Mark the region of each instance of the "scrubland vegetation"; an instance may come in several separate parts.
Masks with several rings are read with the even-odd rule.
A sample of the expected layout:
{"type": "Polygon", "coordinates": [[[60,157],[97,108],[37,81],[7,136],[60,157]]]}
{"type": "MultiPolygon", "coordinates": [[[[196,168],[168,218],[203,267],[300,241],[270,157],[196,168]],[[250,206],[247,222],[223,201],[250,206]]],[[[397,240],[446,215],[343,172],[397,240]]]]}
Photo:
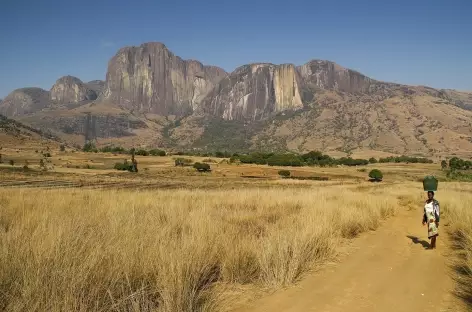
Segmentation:
{"type": "MultiPolygon", "coordinates": [[[[383,220],[409,205],[421,205],[422,198],[411,190],[420,187],[418,180],[425,170],[441,174],[438,198],[442,208],[441,235],[450,232],[459,256],[455,264],[459,295],[466,301],[472,302],[472,197],[472,186],[466,183],[451,182],[450,174],[468,175],[467,163],[454,159],[446,163],[447,172],[434,165],[384,165],[373,159],[367,161],[383,171],[373,173],[373,167],[318,168],[320,159],[327,159],[323,154],[313,152],[300,156],[304,162],[315,167],[273,168],[265,166],[224,164],[218,160],[210,168],[205,159],[176,157],[145,158],[142,166],[150,166],[151,161],[161,164],[154,172],[124,176],[120,179],[164,180],[162,185],[172,185],[169,179],[182,180],[184,189],[145,191],[68,189],[64,190],[0,189],[0,311],[228,311],[238,303],[295,283],[327,261],[335,259],[342,245],[362,232],[376,230],[383,220]],[[359,177],[369,177],[383,181],[380,185],[358,181],[359,177]],[[264,176],[274,178],[266,181],[250,181],[243,176],[264,176]],[[327,179],[331,182],[297,181],[327,179]],[[209,168],[213,171],[205,174],[196,173],[209,168]]],[[[242,161],[244,155],[232,155],[233,161],[242,161]]],[[[12,153],[3,159],[6,170],[12,153]]],[[[35,179],[41,174],[51,174],[37,171],[35,179]]],[[[80,157],[89,153],[73,153],[80,157]]],[[[124,163],[120,170],[128,170],[124,163]]]]}
{"type": "MultiPolygon", "coordinates": [[[[238,161],[242,163],[275,166],[292,166],[296,167],[303,166],[319,166],[323,167],[340,165],[351,166],[363,166],[372,163],[423,163],[430,164],[434,162],[427,158],[403,156],[382,158],[378,159],[372,158],[368,159],[354,159],[350,157],[334,158],[317,151],[312,151],[304,154],[290,153],[261,152],[245,153],[231,153],[227,151],[204,152],[186,151],[174,152],[174,155],[183,156],[198,156],[205,157],[228,158],[233,162],[238,161]]],[[[121,154],[131,154],[133,150],[128,150],[121,147],[111,146],[106,146],[102,148],[96,148],[94,144],[88,142],[81,150],[85,152],[99,152],[121,154]]],[[[151,150],[139,149],[134,151],[136,155],[145,156],[165,156],[169,154],[162,150],[154,149],[151,150]]]]}
{"type": "Polygon", "coordinates": [[[442,212],[446,221],[451,226],[448,230],[454,242],[453,247],[459,255],[458,259],[454,263],[456,274],[455,278],[458,285],[458,294],[469,306],[472,310],[472,207],[472,185],[464,183],[449,183],[444,185],[445,191],[441,193],[442,212]]]}
{"type": "Polygon", "coordinates": [[[231,300],[254,293],[254,289],[274,289],[292,284],[318,265],[336,255],[336,249],[343,238],[351,238],[362,232],[376,229],[382,219],[394,214],[396,206],[395,198],[361,193],[340,188],[312,190],[287,188],[281,189],[216,191],[182,190],[152,192],[46,191],[0,190],[2,213],[0,223],[0,310],[13,311],[220,311],[230,306],[231,300]]]}

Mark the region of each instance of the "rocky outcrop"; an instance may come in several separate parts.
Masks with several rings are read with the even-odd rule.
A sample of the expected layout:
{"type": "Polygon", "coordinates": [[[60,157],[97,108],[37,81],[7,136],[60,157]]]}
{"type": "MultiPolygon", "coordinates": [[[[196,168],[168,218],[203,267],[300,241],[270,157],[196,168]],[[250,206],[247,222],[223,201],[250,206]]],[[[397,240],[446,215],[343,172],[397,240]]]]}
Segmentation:
{"type": "Polygon", "coordinates": [[[8,117],[15,117],[35,113],[47,107],[50,103],[49,98],[49,92],[40,88],[21,88],[23,89],[18,89],[10,93],[0,104],[0,114],[4,115],[8,117]]]}
{"type": "Polygon", "coordinates": [[[92,80],[94,81],[87,82],[86,85],[89,89],[93,90],[97,95],[98,96],[102,93],[105,87],[105,81],[101,80],[92,80]]]}
{"type": "Polygon", "coordinates": [[[50,97],[52,101],[56,103],[67,104],[76,104],[81,102],[93,100],[97,99],[97,93],[86,85],[79,79],[75,77],[71,76],[66,76],[57,80],[53,86],[50,91],[50,97]]]}
{"type": "Polygon", "coordinates": [[[344,68],[335,63],[322,60],[313,60],[297,68],[299,71],[306,84],[327,90],[339,91],[351,93],[368,92],[371,86],[377,82],[355,71],[344,68]]]}
{"type": "Polygon", "coordinates": [[[472,109],[472,92],[461,92],[454,90],[445,89],[438,91],[438,97],[439,97],[461,108],[471,111],[472,109]]]}
{"type": "Polygon", "coordinates": [[[162,43],[147,43],[137,47],[127,47],[120,49],[116,55],[109,62],[105,89],[101,98],[112,103],[131,110],[135,110],[144,113],[153,113],[165,116],[170,115],[176,115],[180,116],[190,114],[198,108],[202,100],[207,94],[226,74],[221,68],[210,66],[205,66],[200,62],[191,60],[185,61],[171,52],[162,43]]]}
{"type": "Polygon", "coordinates": [[[208,95],[203,104],[205,112],[229,120],[240,120],[244,119],[255,120],[260,120],[274,113],[286,110],[297,109],[303,108],[301,89],[302,80],[294,65],[288,64],[282,65],[264,64],[253,64],[243,66],[237,69],[226,78],[222,80],[214,90],[208,95]]]}
{"type": "Polygon", "coordinates": [[[313,60],[299,67],[292,64],[275,65],[267,63],[246,65],[237,69],[218,84],[203,102],[204,112],[227,120],[259,120],[264,119],[276,113],[288,110],[297,110],[311,107],[317,101],[317,97],[325,91],[340,92],[353,95],[374,95],[378,101],[400,94],[412,94],[416,92],[426,92],[418,89],[405,86],[377,81],[350,69],[344,68],[332,62],[320,60],[313,60]]]}

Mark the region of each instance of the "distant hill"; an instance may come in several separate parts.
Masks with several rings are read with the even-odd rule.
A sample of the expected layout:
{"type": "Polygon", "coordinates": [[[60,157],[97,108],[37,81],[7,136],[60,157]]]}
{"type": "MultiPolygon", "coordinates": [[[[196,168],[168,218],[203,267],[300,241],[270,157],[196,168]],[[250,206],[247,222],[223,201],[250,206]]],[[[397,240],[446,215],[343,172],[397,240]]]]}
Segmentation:
{"type": "Polygon", "coordinates": [[[45,145],[60,145],[60,139],[55,136],[37,129],[36,129],[12,119],[10,119],[0,114],[0,147],[23,147],[27,146],[34,147],[45,145]]]}
{"type": "Polygon", "coordinates": [[[204,64],[194,60],[184,60],[174,54],[162,43],[146,43],[136,47],[124,47],[110,60],[105,81],[92,81],[84,84],[77,78],[68,76],[59,79],[50,91],[32,88],[15,90],[0,103],[0,113],[48,131],[72,143],[83,144],[85,132],[92,133],[100,144],[114,144],[126,146],[160,147],[170,149],[226,150],[230,151],[269,150],[305,152],[314,149],[341,156],[357,151],[428,156],[439,155],[469,155],[472,150],[472,93],[399,84],[379,81],[326,60],[312,60],[302,65],[257,63],[244,65],[229,73],[218,67],[204,64]]]}

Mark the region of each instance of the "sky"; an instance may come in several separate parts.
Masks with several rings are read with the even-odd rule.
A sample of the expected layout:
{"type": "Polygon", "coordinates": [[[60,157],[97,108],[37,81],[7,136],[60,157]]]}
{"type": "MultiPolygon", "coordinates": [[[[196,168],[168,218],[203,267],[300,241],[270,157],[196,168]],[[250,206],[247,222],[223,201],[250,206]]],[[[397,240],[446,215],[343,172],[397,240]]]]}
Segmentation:
{"type": "Polygon", "coordinates": [[[58,78],[65,75],[75,76],[84,81],[99,79],[105,80],[108,61],[120,48],[155,41],[162,42],[175,54],[185,59],[196,59],[205,64],[220,66],[229,72],[246,63],[261,62],[303,64],[312,59],[330,60],[379,80],[416,85],[472,91],[472,0],[397,0],[391,1],[369,0],[292,0],[288,1],[270,0],[153,0],[80,0],[0,0],[0,99],[20,87],[39,87],[49,90],[58,78]]]}

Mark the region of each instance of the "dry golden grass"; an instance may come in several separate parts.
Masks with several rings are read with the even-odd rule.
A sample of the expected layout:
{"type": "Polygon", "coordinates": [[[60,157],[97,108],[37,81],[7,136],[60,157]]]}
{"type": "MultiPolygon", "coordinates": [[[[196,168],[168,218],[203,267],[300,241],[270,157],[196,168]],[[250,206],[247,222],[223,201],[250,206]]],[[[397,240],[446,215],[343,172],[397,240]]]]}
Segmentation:
{"type": "Polygon", "coordinates": [[[458,257],[454,263],[454,267],[457,273],[456,278],[458,286],[458,294],[472,309],[472,207],[472,184],[462,183],[448,183],[444,185],[446,190],[441,193],[442,213],[447,221],[450,225],[449,233],[454,241],[453,247],[458,252],[458,257]]]}
{"type": "Polygon", "coordinates": [[[68,190],[70,191],[0,190],[1,213],[0,218],[0,310],[11,311],[223,311],[230,308],[233,301],[253,295],[258,290],[276,289],[293,283],[325,261],[334,257],[338,246],[344,238],[352,238],[361,232],[377,229],[381,220],[395,213],[397,201],[393,193],[384,192],[380,195],[352,190],[339,186],[306,190],[288,186],[284,188],[266,189],[245,189],[226,191],[181,190],[148,192],[131,192],[68,190]]]}
{"type": "MultiPolygon", "coordinates": [[[[344,239],[353,237],[362,232],[376,229],[382,220],[395,212],[396,207],[416,207],[423,199],[422,192],[411,194],[426,172],[442,176],[438,165],[408,164],[377,164],[362,172],[355,168],[289,168],[295,176],[328,176],[330,181],[287,180],[278,178],[276,167],[211,163],[213,172],[209,174],[196,173],[192,168],[174,168],[172,157],[139,157],[140,174],[133,174],[108,170],[115,162],[123,160],[124,155],[72,153],[53,150],[51,159],[54,169],[47,172],[18,172],[0,171],[0,180],[54,180],[79,182],[83,184],[131,183],[133,188],[139,188],[150,182],[175,190],[143,191],[54,190],[7,189],[0,191],[0,311],[223,311],[258,294],[290,285],[335,256],[344,239]],[[373,167],[380,168],[386,177],[382,184],[361,183],[373,167]],[[264,179],[248,179],[243,176],[258,176],[264,179]],[[97,169],[82,169],[87,163],[97,169]]],[[[456,264],[461,297],[472,302],[472,234],[471,185],[463,183],[442,183],[438,197],[442,206],[443,218],[460,248],[460,262],[456,264]]],[[[14,159],[19,167],[26,159],[34,169],[40,158],[34,150],[3,149],[5,159],[14,159]]]]}

